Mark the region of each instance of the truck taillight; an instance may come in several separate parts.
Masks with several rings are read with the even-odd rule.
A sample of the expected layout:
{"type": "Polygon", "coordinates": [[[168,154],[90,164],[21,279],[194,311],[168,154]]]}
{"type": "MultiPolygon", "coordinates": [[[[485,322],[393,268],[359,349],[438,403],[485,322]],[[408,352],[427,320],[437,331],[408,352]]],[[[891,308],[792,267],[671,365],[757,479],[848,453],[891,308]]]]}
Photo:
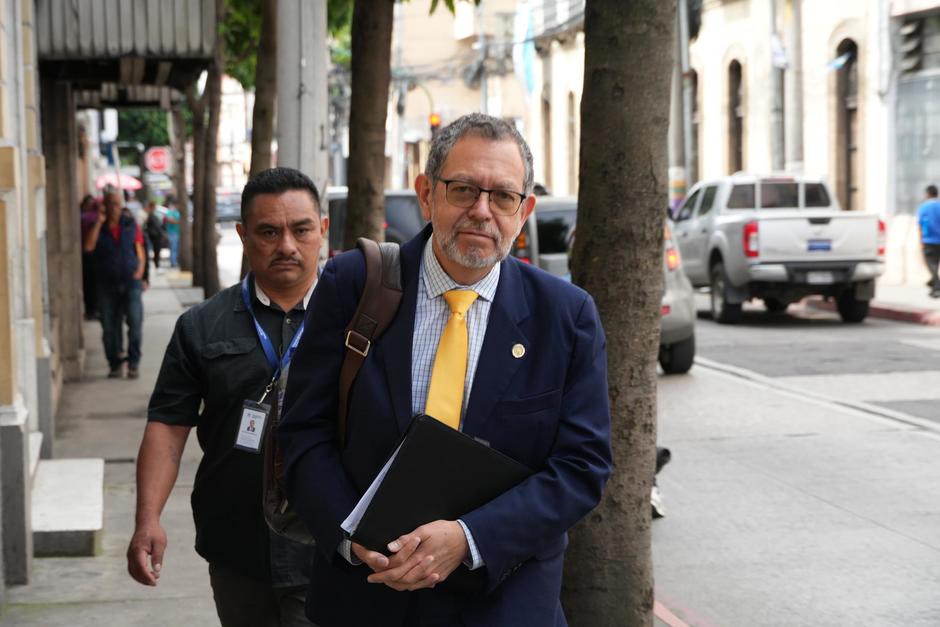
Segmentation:
{"type": "Polygon", "coordinates": [[[758,222],[754,221],[745,224],[743,232],[743,245],[745,256],[749,258],[759,257],[759,239],[758,222]]]}
{"type": "Polygon", "coordinates": [[[878,237],[878,256],[884,256],[886,249],[886,226],[884,220],[879,220],[878,237]]]}

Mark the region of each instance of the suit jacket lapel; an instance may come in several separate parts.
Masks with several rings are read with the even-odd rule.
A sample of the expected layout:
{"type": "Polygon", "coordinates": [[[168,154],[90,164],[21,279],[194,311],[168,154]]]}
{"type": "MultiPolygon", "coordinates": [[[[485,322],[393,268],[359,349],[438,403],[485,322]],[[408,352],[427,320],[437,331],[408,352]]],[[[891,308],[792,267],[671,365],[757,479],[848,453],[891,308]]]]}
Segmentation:
{"type": "Polygon", "coordinates": [[[395,417],[402,432],[406,429],[412,417],[412,339],[415,319],[419,264],[426,240],[430,234],[430,227],[426,227],[419,236],[412,239],[401,247],[401,260],[404,292],[398,314],[381,339],[384,368],[392,400],[395,417]]]}
{"type": "Polygon", "coordinates": [[[513,353],[513,347],[520,343],[528,352],[530,348],[529,340],[518,324],[529,316],[529,310],[516,260],[504,260],[502,264],[498,287],[491,307],[485,336],[475,374],[463,424],[463,430],[470,434],[477,433],[489,418],[495,405],[502,399],[516,371],[525,359],[525,355],[516,358],[513,353]]]}

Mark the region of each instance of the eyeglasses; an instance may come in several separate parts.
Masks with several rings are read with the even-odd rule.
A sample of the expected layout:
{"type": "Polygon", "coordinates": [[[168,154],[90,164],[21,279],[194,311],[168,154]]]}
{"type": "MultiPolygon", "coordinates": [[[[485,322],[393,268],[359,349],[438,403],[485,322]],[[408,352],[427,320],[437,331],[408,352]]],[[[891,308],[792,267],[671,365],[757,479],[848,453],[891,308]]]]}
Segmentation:
{"type": "Polygon", "coordinates": [[[481,194],[485,192],[489,195],[490,208],[494,213],[507,216],[516,215],[526,195],[511,190],[495,189],[485,189],[464,181],[439,179],[445,186],[445,199],[454,206],[462,208],[469,208],[475,205],[481,194]]]}

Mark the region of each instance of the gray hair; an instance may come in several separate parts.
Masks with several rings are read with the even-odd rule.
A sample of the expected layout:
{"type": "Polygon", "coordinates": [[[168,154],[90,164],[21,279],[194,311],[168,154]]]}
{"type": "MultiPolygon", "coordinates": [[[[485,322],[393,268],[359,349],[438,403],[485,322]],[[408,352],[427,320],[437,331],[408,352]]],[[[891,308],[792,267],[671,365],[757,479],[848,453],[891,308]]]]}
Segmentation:
{"type": "Polygon", "coordinates": [[[532,194],[534,177],[533,158],[527,143],[512,123],[503,119],[480,113],[471,113],[461,117],[442,129],[432,142],[424,174],[434,183],[439,180],[441,170],[450,152],[459,139],[469,134],[473,134],[492,141],[512,140],[517,144],[525,169],[523,190],[526,195],[532,194]]]}

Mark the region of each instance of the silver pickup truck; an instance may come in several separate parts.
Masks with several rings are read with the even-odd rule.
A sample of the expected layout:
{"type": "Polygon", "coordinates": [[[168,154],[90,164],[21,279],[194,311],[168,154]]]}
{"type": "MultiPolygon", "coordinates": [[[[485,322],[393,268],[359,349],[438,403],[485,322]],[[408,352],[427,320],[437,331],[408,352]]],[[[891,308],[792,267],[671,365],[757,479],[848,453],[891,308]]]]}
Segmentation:
{"type": "Polygon", "coordinates": [[[759,176],[739,173],[728,177],[701,182],[695,185],[675,216],[674,234],[682,255],[686,274],[695,287],[710,286],[712,318],[721,323],[734,323],[740,319],[742,303],[754,298],[762,299],[768,311],[777,312],[808,295],[820,295],[834,299],[844,322],[861,322],[867,316],[876,278],[884,272],[885,225],[875,213],[841,210],[824,182],[818,179],[787,175],[759,176]]]}

